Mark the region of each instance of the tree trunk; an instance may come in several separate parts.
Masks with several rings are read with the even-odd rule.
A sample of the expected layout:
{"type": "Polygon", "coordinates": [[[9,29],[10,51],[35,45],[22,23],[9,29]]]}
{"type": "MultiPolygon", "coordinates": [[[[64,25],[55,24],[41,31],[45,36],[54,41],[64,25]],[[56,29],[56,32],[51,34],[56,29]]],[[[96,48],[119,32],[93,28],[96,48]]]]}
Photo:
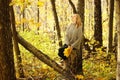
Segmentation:
{"type": "MultiPolygon", "coordinates": [[[[40,11],[39,10],[39,6],[36,8],[38,8],[37,11],[37,23],[39,23],[39,17],[40,11]]],[[[37,31],[39,31],[39,26],[37,26],[37,31]]],[[[39,0],[38,1],[39,3],[39,0]]],[[[38,33],[39,35],[39,32],[38,33]]]]}
{"type": "Polygon", "coordinates": [[[59,44],[60,48],[62,46],[61,33],[60,27],[59,24],[58,18],[55,5],[55,0],[51,0],[52,8],[54,16],[55,21],[56,23],[56,27],[58,39],[59,44]]]}
{"type": "Polygon", "coordinates": [[[15,24],[15,19],[13,7],[11,5],[10,10],[11,18],[12,28],[11,26],[13,38],[14,48],[16,56],[17,63],[18,73],[18,74],[20,78],[24,78],[24,74],[23,70],[22,61],[19,48],[18,44],[17,35],[15,24]]]}
{"type": "Polygon", "coordinates": [[[82,23],[83,29],[83,33],[84,31],[84,12],[85,4],[85,0],[78,0],[78,4],[77,9],[79,15],[80,15],[82,23]]]}
{"type": "MultiPolygon", "coordinates": [[[[22,15],[22,19],[25,19],[25,9],[23,9],[22,15]]],[[[23,20],[22,27],[23,32],[25,29],[25,22],[23,20]]]]}
{"type": "Polygon", "coordinates": [[[70,80],[74,80],[74,76],[68,71],[65,70],[60,66],[53,60],[49,59],[51,58],[49,57],[39,50],[26,41],[21,37],[18,35],[18,42],[28,50],[32,53],[33,53],[34,57],[35,56],[40,60],[52,68],[56,71],[58,72],[70,80]],[[69,76],[68,77],[68,75],[69,75],[69,76]]]}
{"type": "Polygon", "coordinates": [[[95,7],[94,8],[94,18],[95,22],[94,29],[94,37],[97,42],[98,42],[96,46],[94,47],[98,47],[102,46],[102,41],[103,43],[102,38],[102,24],[101,11],[101,0],[94,0],[95,7]]]}
{"type": "Polygon", "coordinates": [[[0,80],[16,80],[15,72],[14,63],[13,48],[12,42],[12,38],[11,27],[10,28],[11,24],[10,19],[9,8],[10,0],[0,0],[0,80]]]}
{"type": "Polygon", "coordinates": [[[106,10],[109,17],[109,2],[110,1],[106,0],[107,7],[106,10]]]}
{"type": "Polygon", "coordinates": [[[117,32],[118,40],[118,44],[117,51],[118,49],[117,53],[118,51],[117,56],[117,67],[116,72],[117,72],[116,76],[116,80],[120,80],[120,0],[116,0],[116,16],[118,16],[116,21],[117,23],[117,32]]]}
{"type": "Polygon", "coordinates": [[[77,11],[75,7],[75,6],[71,0],[69,0],[69,3],[73,9],[73,13],[77,13],[77,11]]]}
{"type": "Polygon", "coordinates": [[[113,36],[113,22],[114,10],[114,0],[110,0],[110,12],[109,25],[109,32],[108,45],[108,52],[112,52],[112,48],[113,36]]]}

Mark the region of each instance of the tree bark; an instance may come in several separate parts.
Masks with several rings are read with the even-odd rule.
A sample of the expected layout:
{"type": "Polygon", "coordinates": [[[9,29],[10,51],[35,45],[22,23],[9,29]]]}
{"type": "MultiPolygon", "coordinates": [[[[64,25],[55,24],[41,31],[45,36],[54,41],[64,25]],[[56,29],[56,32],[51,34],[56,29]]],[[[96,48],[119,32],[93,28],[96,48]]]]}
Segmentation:
{"type": "Polygon", "coordinates": [[[15,17],[13,7],[12,5],[10,8],[11,20],[11,22],[12,26],[11,26],[13,38],[13,40],[14,46],[13,44],[16,56],[17,63],[18,73],[18,74],[20,78],[24,78],[24,74],[23,69],[22,61],[19,48],[18,44],[17,35],[15,24],[15,17]]]}
{"type": "MultiPolygon", "coordinates": [[[[24,8],[22,12],[22,19],[25,19],[25,7],[22,8],[24,8]]],[[[25,29],[25,22],[23,20],[22,27],[23,32],[25,29]]],[[[25,4],[24,3],[24,5],[25,5],[25,4]]]]}
{"type": "Polygon", "coordinates": [[[83,29],[83,33],[84,31],[84,12],[85,4],[85,0],[78,0],[77,10],[79,15],[80,15],[82,23],[83,29]]]}
{"type": "Polygon", "coordinates": [[[20,36],[18,34],[18,42],[23,46],[35,56],[40,60],[52,68],[56,71],[58,72],[70,80],[74,80],[74,76],[68,71],[65,70],[60,66],[53,60],[49,59],[51,58],[49,57],[39,50],[26,41],[20,36]],[[68,77],[68,75],[69,75],[69,76],[68,77]]]}
{"type": "Polygon", "coordinates": [[[59,46],[61,47],[62,46],[61,33],[60,27],[59,24],[58,18],[55,5],[55,0],[51,0],[52,8],[53,12],[56,25],[57,34],[58,38],[59,46]]]}
{"type": "Polygon", "coordinates": [[[114,10],[114,0],[110,0],[110,12],[109,25],[109,32],[108,45],[108,52],[112,52],[112,48],[113,38],[113,22],[114,10]]]}
{"type": "Polygon", "coordinates": [[[16,80],[15,72],[14,63],[13,48],[12,42],[12,38],[11,27],[10,28],[11,24],[10,19],[9,8],[10,0],[0,0],[0,80],[16,80]]]}
{"type": "Polygon", "coordinates": [[[103,43],[102,38],[102,23],[101,10],[101,0],[94,0],[95,7],[94,8],[95,12],[94,10],[94,18],[95,22],[94,29],[94,37],[97,42],[98,42],[96,46],[94,47],[98,47],[102,46],[102,41],[103,43]]]}
{"type": "Polygon", "coordinates": [[[77,13],[77,11],[75,7],[75,6],[71,0],[69,0],[69,3],[73,9],[73,13],[77,13]]]}
{"type": "Polygon", "coordinates": [[[117,62],[116,75],[116,80],[120,80],[120,0],[116,0],[116,16],[118,16],[116,21],[117,23],[117,30],[118,42],[117,51],[118,49],[117,54],[117,62]]]}
{"type": "MultiPolygon", "coordinates": [[[[39,13],[40,15],[39,5],[37,8],[37,23],[39,23],[39,13]]],[[[37,31],[39,31],[39,26],[37,26],[37,31]]],[[[40,33],[38,32],[37,32],[38,34],[40,33]]],[[[38,1],[39,3],[39,0],[38,1]]]]}

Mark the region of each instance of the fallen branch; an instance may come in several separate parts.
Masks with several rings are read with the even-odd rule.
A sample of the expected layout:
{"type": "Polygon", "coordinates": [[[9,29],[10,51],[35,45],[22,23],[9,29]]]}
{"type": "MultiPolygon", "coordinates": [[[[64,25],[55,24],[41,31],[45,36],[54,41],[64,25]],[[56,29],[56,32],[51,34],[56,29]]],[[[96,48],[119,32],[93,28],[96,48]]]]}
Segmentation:
{"type": "Polygon", "coordinates": [[[58,72],[70,80],[74,80],[74,76],[70,73],[70,71],[65,70],[54,61],[55,60],[50,59],[50,57],[46,55],[42,52],[36,48],[31,44],[29,43],[25,40],[19,35],[17,35],[18,39],[18,42],[25,48],[29,51],[40,60],[52,68],[56,71],[58,72]]]}

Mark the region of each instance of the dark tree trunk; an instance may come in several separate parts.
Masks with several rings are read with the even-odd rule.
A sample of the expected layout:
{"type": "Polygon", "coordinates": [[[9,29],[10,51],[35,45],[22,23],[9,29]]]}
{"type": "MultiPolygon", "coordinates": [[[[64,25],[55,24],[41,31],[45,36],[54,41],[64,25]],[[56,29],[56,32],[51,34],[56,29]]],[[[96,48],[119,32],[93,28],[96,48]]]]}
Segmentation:
{"type": "Polygon", "coordinates": [[[68,71],[65,70],[61,67],[53,60],[49,59],[51,58],[49,57],[39,50],[26,41],[20,36],[18,34],[18,39],[19,43],[23,46],[28,50],[35,56],[40,60],[52,68],[56,71],[58,72],[70,80],[74,80],[74,76],[68,71]],[[68,77],[68,75],[69,75],[69,76],[68,77]]]}
{"type": "Polygon", "coordinates": [[[62,46],[61,33],[60,27],[59,24],[58,18],[55,5],[55,0],[51,0],[52,8],[53,12],[56,25],[57,34],[58,38],[59,46],[62,46]]]}
{"type": "Polygon", "coordinates": [[[101,10],[101,0],[94,0],[95,7],[94,10],[94,18],[95,22],[94,29],[94,36],[95,40],[99,43],[95,43],[98,44],[94,47],[98,47],[102,46],[102,41],[103,43],[102,38],[102,23],[101,10]]]}
{"type": "Polygon", "coordinates": [[[9,8],[10,0],[0,0],[0,80],[16,80],[15,72],[14,63],[13,48],[12,41],[12,37],[11,26],[10,28],[11,24],[10,19],[9,8]]]}
{"type": "Polygon", "coordinates": [[[114,0],[110,0],[110,12],[109,25],[109,32],[108,45],[108,52],[112,52],[112,48],[113,36],[113,22],[114,10],[114,0]]]}
{"type": "Polygon", "coordinates": [[[71,0],[69,0],[69,3],[73,9],[73,13],[77,13],[77,11],[75,7],[75,6],[71,0]]]}
{"type": "Polygon", "coordinates": [[[83,29],[83,33],[84,31],[84,12],[85,4],[85,0],[78,0],[77,10],[79,15],[80,15],[82,23],[83,29]]]}
{"type": "Polygon", "coordinates": [[[11,26],[13,38],[14,48],[16,56],[17,63],[18,73],[20,78],[23,78],[24,76],[23,68],[22,63],[22,61],[19,48],[18,44],[17,35],[15,24],[15,19],[13,7],[11,5],[10,9],[11,19],[12,28],[11,26]]]}

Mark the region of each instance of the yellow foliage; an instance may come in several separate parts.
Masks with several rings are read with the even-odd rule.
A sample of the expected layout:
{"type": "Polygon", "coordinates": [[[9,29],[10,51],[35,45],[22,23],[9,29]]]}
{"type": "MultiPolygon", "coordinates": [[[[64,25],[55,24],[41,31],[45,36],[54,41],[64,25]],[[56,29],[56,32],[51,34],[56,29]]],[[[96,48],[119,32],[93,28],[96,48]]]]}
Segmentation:
{"type": "Polygon", "coordinates": [[[70,45],[67,49],[66,47],[63,53],[64,53],[64,56],[69,57],[70,54],[72,49],[71,49],[70,45]]]}
{"type": "Polygon", "coordinates": [[[83,79],[85,77],[82,75],[76,75],[75,78],[79,80],[83,79]]]}
{"type": "Polygon", "coordinates": [[[10,6],[14,5],[16,2],[17,1],[13,1],[8,5],[10,6]]]}
{"type": "Polygon", "coordinates": [[[40,21],[39,23],[35,23],[36,28],[37,27],[41,26],[41,25],[40,21]]]}
{"type": "Polygon", "coordinates": [[[43,6],[44,3],[40,1],[37,2],[38,7],[43,6]]]}
{"type": "Polygon", "coordinates": [[[24,18],[21,20],[21,23],[25,23],[29,21],[28,20],[24,18]]]}
{"type": "Polygon", "coordinates": [[[20,21],[16,21],[16,24],[17,26],[21,24],[21,22],[20,21]]]}

